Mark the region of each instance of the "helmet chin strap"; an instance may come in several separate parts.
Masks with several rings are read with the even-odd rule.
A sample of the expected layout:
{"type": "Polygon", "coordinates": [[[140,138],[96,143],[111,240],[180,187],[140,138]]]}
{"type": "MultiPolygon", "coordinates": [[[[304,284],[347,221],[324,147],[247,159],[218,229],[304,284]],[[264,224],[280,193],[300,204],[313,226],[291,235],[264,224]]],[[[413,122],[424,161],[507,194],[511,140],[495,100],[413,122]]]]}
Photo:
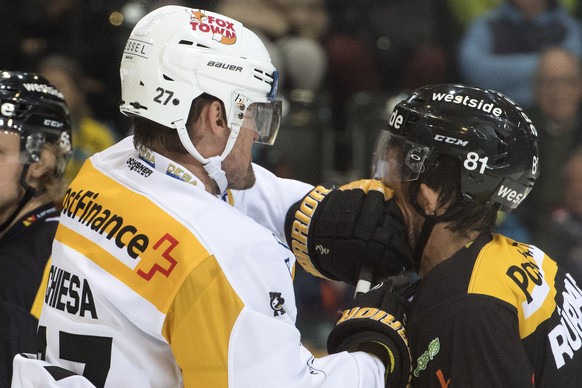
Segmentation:
{"type": "Polygon", "coordinates": [[[26,183],[26,175],[28,171],[30,164],[24,164],[23,170],[21,174],[20,180],[20,184],[24,187],[25,191],[23,195],[20,199],[18,203],[17,207],[13,212],[0,226],[0,232],[4,232],[19,214],[23,208],[30,200],[36,193],[36,190],[26,183]]]}
{"type": "Polygon", "coordinates": [[[228,181],[225,173],[222,169],[221,163],[231,151],[240,131],[240,126],[233,125],[231,130],[224,150],[221,155],[208,158],[203,157],[192,143],[186,127],[184,121],[180,119],[173,123],[177,130],[181,142],[188,152],[195,158],[202,163],[204,168],[211,179],[215,181],[221,194],[228,188],[228,181]]]}
{"type": "Polygon", "coordinates": [[[420,265],[425,248],[429,238],[432,233],[434,227],[437,223],[446,222],[452,220],[463,211],[463,207],[458,204],[454,207],[450,207],[442,214],[437,216],[435,215],[426,215],[424,209],[416,202],[416,194],[412,194],[417,192],[419,185],[416,190],[411,190],[409,198],[415,210],[425,218],[413,252],[413,260],[417,270],[420,270],[420,265]]]}

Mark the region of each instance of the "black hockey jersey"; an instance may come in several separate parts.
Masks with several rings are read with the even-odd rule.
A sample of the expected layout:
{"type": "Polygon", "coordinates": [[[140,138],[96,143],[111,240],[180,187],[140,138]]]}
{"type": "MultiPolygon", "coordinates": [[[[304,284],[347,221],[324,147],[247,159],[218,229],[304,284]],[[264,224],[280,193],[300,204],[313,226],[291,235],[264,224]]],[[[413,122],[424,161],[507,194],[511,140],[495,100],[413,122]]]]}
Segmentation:
{"type": "Polygon", "coordinates": [[[407,326],[413,361],[413,387],[582,387],[582,295],[580,284],[571,275],[562,271],[555,262],[536,247],[516,242],[501,235],[486,235],[460,250],[452,257],[433,268],[421,281],[415,295],[407,326]]]}
{"type": "Polygon", "coordinates": [[[0,240],[0,387],[9,387],[11,375],[13,357],[17,352],[36,351],[35,341],[38,318],[38,312],[35,317],[31,311],[50,253],[59,218],[59,212],[51,203],[40,207],[26,214],[15,223],[0,240]]]}

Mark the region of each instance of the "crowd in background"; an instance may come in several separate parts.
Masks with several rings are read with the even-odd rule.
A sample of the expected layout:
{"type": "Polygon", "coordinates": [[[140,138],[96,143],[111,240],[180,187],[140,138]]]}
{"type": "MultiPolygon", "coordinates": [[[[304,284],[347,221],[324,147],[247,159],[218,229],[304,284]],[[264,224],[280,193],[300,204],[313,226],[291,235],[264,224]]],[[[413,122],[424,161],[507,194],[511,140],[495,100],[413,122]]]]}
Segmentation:
{"type": "MultiPolygon", "coordinates": [[[[378,130],[384,126],[394,104],[420,85],[448,82],[458,82],[499,90],[524,107],[536,126],[540,139],[540,179],[519,210],[499,219],[499,229],[510,237],[536,244],[582,277],[582,120],[580,108],[582,101],[582,6],[575,0],[205,0],[194,1],[112,0],[33,0],[24,2],[4,1],[0,22],[2,27],[0,69],[38,71],[63,92],[71,111],[75,152],[66,175],[71,180],[85,159],[131,133],[129,122],[119,111],[119,65],[125,41],[135,22],[148,11],[170,3],[211,10],[239,19],[264,40],[281,75],[280,96],[284,101],[284,119],[275,147],[256,147],[255,160],[280,175],[317,184],[322,182],[339,183],[369,175],[369,156],[378,130]]],[[[344,286],[307,277],[299,270],[297,274],[300,327],[318,348],[336,317],[337,307],[351,293],[344,286]],[[304,321],[300,309],[318,311],[321,321],[304,321]]]]}

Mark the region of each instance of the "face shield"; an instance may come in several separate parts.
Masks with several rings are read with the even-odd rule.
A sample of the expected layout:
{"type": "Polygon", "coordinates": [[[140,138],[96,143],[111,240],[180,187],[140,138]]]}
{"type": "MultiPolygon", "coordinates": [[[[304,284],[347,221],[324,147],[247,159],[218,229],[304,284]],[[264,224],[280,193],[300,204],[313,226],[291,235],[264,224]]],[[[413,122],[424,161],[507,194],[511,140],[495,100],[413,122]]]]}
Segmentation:
{"type": "Polygon", "coordinates": [[[256,131],[258,135],[256,142],[264,144],[273,145],[275,141],[278,132],[281,119],[282,106],[280,101],[274,101],[266,103],[253,103],[246,109],[241,127],[256,131]]]}
{"type": "Polygon", "coordinates": [[[274,144],[278,132],[282,114],[282,102],[279,100],[275,100],[278,88],[278,71],[274,71],[272,76],[273,80],[271,84],[271,88],[267,96],[267,102],[252,102],[245,108],[245,102],[252,101],[252,99],[248,99],[242,94],[238,94],[234,99],[235,103],[238,107],[240,111],[244,111],[244,117],[241,124],[241,128],[246,128],[256,131],[258,135],[255,142],[270,145],[274,144]]]}
{"type": "Polygon", "coordinates": [[[423,145],[411,142],[402,137],[383,130],[378,136],[372,158],[372,177],[381,181],[388,187],[397,187],[397,183],[416,180],[425,169],[425,164],[430,152],[430,148],[423,145]]]}

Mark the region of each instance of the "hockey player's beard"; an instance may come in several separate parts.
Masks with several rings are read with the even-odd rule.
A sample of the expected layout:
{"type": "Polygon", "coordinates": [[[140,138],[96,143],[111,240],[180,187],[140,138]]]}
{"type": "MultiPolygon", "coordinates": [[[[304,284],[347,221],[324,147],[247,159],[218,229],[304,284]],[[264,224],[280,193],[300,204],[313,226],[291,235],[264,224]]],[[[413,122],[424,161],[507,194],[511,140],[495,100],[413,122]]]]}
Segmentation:
{"type": "MultiPolygon", "coordinates": [[[[226,172],[228,183],[228,188],[235,190],[243,190],[251,188],[256,182],[256,177],[253,169],[251,164],[244,170],[241,168],[235,168],[235,171],[230,170],[226,172]]],[[[242,167],[241,165],[236,167],[242,167]]]]}
{"type": "Polygon", "coordinates": [[[222,161],[222,168],[225,172],[228,183],[228,188],[235,190],[243,190],[251,188],[255,183],[256,179],[254,171],[252,167],[252,148],[256,132],[242,127],[239,135],[233,148],[227,157],[222,161]]]}

